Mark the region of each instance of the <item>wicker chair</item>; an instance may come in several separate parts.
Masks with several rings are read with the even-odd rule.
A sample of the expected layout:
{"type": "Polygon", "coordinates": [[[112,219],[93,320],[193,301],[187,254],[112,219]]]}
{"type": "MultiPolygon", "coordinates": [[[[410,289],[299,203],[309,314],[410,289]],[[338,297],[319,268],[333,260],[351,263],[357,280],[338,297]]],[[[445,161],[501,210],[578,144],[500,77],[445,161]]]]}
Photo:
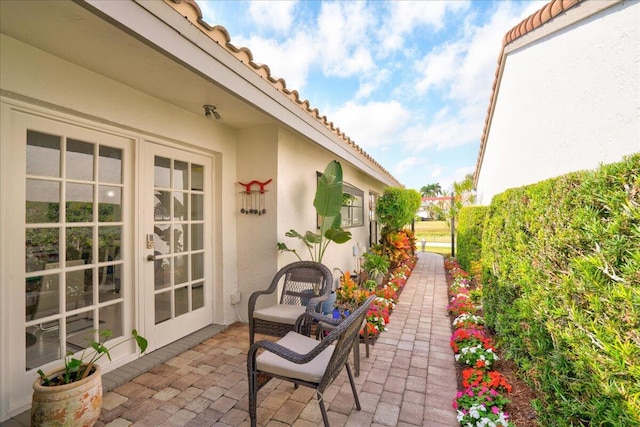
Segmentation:
{"type": "MultiPolygon", "coordinates": [[[[297,319],[306,312],[310,311],[314,312],[320,307],[320,303],[327,299],[331,291],[333,279],[331,272],[327,267],[320,263],[308,261],[293,262],[279,270],[267,290],[254,292],[249,298],[248,309],[250,344],[254,344],[254,338],[256,333],[279,337],[283,337],[289,332],[295,330],[295,324],[297,319]],[[274,294],[277,290],[279,282],[284,279],[279,304],[261,309],[256,309],[256,302],[260,296],[274,294]]],[[[306,323],[301,331],[307,335],[311,334],[311,323],[306,323]]]]}
{"type": "MultiPolygon", "coordinates": [[[[323,340],[319,341],[292,331],[276,342],[265,340],[258,341],[250,347],[248,354],[249,409],[252,427],[257,425],[257,391],[272,378],[278,378],[315,389],[325,427],[330,427],[323,399],[323,394],[325,390],[341,372],[342,368],[346,367],[357,410],[361,408],[351,368],[349,364],[349,355],[355,341],[358,337],[368,309],[375,298],[373,294],[354,312],[334,328],[323,340]],[[258,355],[261,349],[266,350],[258,355]]],[[[304,315],[315,320],[333,322],[320,313],[311,312],[304,315]]]]}

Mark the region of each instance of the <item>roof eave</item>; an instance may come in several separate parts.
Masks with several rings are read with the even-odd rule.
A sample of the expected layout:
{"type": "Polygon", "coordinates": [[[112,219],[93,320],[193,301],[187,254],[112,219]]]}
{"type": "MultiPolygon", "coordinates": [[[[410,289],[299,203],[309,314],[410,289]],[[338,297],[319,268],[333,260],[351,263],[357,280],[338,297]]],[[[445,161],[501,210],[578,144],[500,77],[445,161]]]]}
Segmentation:
{"type": "Polygon", "coordinates": [[[370,156],[315,109],[310,109],[308,101],[300,101],[297,92],[287,90],[284,80],[271,77],[267,66],[254,63],[249,49],[237,48],[230,43],[227,31],[222,26],[211,27],[203,21],[199,9],[193,0],[166,0],[162,2],[139,1],[127,2],[106,2],[98,0],[85,0],[84,4],[112,20],[125,30],[174,60],[213,81],[230,93],[318,144],[389,187],[403,185],[370,156]]]}

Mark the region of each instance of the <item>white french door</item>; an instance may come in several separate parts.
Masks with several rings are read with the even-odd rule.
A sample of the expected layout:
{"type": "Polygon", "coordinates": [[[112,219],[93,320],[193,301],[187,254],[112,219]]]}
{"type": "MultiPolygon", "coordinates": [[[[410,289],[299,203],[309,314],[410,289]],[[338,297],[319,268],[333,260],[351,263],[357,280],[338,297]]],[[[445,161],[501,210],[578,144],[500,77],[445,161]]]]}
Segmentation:
{"type": "MultiPolygon", "coordinates": [[[[2,293],[2,338],[1,395],[2,417],[28,404],[31,397],[31,385],[38,369],[48,370],[60,367],[66,352],[80,352],[89,346],[89,341],[97,338],[97,330],[110,329],[116,338],[126,335],[134,325],[133,188],[133,139],[10,108],[4,106],[3,130],[2,137],[2,266],[0,289],[2,293]]],[[[134,347],[125,345],[117,348],[111,355],[114,361],[133,356],[134,347]]]]}
{"type": "MultiPolygon", "coordinates": [[[[213,322],[212,180],[213,161],[211,156],[145,141],[81,124],[1,103],[0,152],[0,296],[0,416],[3,420],[28,408],[37,369],[48,370],[59,367],[66,353],[82,351],[96,335],[96,330],[111,329],[114,339],[128,335],[136,327],[149,341],[150,352],[213,322]]],[[[120,365],[137,357],[133,342],[112,349],[113,365],[120,365]]]]}
{"type": "Polygon", "coordinates": [[[212,306],[211,220],[212,176],[212,158],[201,154],[149,142],[145,145],[143,198],[144,202],[143,249],[144,266],[143,270],[144,284],[143,295],[146,331],[152,349],[156,349],[174,341],[211,323],[213,319],[212,306]]]}

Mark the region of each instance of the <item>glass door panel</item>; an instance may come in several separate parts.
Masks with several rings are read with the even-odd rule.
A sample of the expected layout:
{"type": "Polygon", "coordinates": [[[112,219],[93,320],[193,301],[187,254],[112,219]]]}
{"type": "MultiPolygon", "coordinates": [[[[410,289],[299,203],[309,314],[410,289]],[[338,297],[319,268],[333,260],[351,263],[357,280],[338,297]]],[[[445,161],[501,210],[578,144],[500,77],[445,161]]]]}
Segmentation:
{"type": "Polygon", "coordinates": [[[211,190],[206,185],[211,176],[211,159],[191,152],[150,144],[152,156],[147,159],[149,190],[148,207],[150,212],[148,228],[147,247],[146,258],[149,262],[145,270],[152,279],[153,286],[148,289],[154,296],[146,301],[153,301],[153,307],[149,307],[152,317],[147,320],[155,325],[156,337],[155,342],[162,345],[210,323],[213,317],[211,310],[212,303],[207,303],[207,295],[211,295],[212,289],[211,273],[205,263],[206,255],[211,239],[207,234],[210,212],[207,208],[211,190]]]}
{"type": "Polygon", "coordinates": [[[202,243],[189,249],[189,237],[201,243],[204,239],[204,229],[202,221],[204,217],[204,194],[202,186],[203,166],[186,161],[160,156],[154,156],[154,225],[154,279],[156,294],[155,320],[156,324],[184,315],[203,306],[193,307],[192,300],[192,282],[202,281],[204,276],[202,243]],[[196,189],[191,188],[190,184],[194,180],[197,184],[196,189]],[[194,201],[189,209],[190,200],[194,201]]]}
{"type": "Polygon", "coordinates": [[[67,351],[77,352],[86,348],[98,329],[111,328],[115,338],[122,335],[124,298],[121,293],[122,279],[123,197],[124,186],[123,173],[123,148],[86,140],[28,130],[26,141],[25,256],[25,325],[26,341],[25,362],[26,370],[36,369],[46,363],[62,359],[67,351]]]}

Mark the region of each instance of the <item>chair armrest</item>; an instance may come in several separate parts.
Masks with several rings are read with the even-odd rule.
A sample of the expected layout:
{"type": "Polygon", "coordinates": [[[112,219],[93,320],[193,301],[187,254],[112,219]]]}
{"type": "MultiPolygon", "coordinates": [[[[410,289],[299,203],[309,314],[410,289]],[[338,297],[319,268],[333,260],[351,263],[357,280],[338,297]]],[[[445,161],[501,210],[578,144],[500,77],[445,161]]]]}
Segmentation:
{"type": "Polygon", "coordinates": [[[300,333],[302,327],[307,320],[322,322],[335,326],[339,325],[343,319],[334,319],[331,317],[316,312],[312,310],[308,310],[297,318],[295,325],[295,331],[300,333]]]}
{"type": "Polygon", "coordinates": [[[248,352],[248,361],[250,364],[252,360],[255,365],[255,361],[258,350],[263,349],[296,364],[303,364],[311,361],[325,349],[327,348],[330,343],[321,341],[318,341],[318,345],[312,349],[312,350],[305,354],[298,353],[273,341],[265,340],[261,340],[252,344],[248,352]]]}
{"type": "Polygon", "coordinates": [[[251,294],[251,295],[248,301],[248,306],[249,316],[251,319],[251,315],[255,309],[255,307],[257,300],[261,295],[266,295],[271,294],[276,290],[272,291],[268,289],[267,290],[257,291],[251,294]]]}
{"type": "Polygon", "coordinates": [[[314,297],[309,299],[309,300],[306,307],[306,312],[316,312],[316,307],[320,304],[325,301],[329,298],[329,294],[325,293],[314,297]]]}

